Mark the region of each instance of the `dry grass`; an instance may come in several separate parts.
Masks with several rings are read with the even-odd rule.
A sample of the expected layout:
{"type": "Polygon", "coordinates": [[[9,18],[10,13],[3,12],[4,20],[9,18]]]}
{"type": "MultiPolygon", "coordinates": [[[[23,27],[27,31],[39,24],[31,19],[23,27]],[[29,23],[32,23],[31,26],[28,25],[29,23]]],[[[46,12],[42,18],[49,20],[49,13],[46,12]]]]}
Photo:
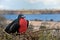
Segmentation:
{"type": "Polygon", "coordinates": [[[4,30],[4,28],[2,27],[0,27],[0,40],[59,40],[60,38],[59,33],[57,33],[56,37],[55,35],[51,35],[53,34],[52,30],[42,30],[34,32],[30,31],[28,31],[23,35],[17,35],[17,36],[14,34],[8,34],[2,30],[4,30]]]}

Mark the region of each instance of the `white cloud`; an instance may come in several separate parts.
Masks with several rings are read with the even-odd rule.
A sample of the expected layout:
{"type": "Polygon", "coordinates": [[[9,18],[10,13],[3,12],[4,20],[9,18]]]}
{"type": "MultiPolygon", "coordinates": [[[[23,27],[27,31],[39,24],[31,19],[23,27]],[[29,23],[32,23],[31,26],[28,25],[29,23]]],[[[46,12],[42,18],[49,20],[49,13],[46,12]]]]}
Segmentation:
{"type": "Polygon", "coordinates": [[[0,5],[0,9],[2,10],[5,9],[9,9],[9,7],[5,5],[0,5]]]}
{"type": "Polygon", "coordinates": [[[60,6],[56,6],[58,7],[52,7],[55,9],[60,9],[60,6]]]}
{"type": "Polygon", "coordinates": [[[60,0],[44,0],[41,2],[45,5],[56,5],[60,3],[60,0]]]}
{"type": "Polygon", "coordinates": [[[59,7],[60,3],[60,0],[27,0],[25,1],[31,4],[36,4],[37,2],[40,6],[38,7],[42,6],[40,4],[44,5],[42,7],[50,9],[50,8],[59,9],[60,9],[60,5],[59,7]]]}
{"type": "Polygon", "coordinates": [[[34,3],[41,2],[41,0],[25,0],[28,2],[33,4],[34,3]]]}
{"type": "Polygon", "coordinates": [[[52,5],[59,4],[60,2],[60,0],[25,0],[28,2],[32,4],[37,3],[39,2],[44,4],[45,5],[50,5],[54,4],[52,5]]]}
{"type": "Polygon", "coordinates": [[[4,9],[5,7],[2,5],[0,5],[0,9],[4,9]]]}

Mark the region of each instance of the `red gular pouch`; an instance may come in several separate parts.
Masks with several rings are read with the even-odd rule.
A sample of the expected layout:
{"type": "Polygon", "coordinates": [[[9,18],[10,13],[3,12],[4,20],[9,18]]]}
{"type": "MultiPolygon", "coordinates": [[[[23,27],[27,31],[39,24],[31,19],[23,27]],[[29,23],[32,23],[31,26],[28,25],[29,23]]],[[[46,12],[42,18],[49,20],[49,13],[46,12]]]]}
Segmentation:
{"type": "Polygon", "coordinates": [[[27,20],[23,18],[20,18],[19,21],[19,29],[18,30],[21,35],[22,32],[22,34],[26,32],[27,30],[27,20]]]}

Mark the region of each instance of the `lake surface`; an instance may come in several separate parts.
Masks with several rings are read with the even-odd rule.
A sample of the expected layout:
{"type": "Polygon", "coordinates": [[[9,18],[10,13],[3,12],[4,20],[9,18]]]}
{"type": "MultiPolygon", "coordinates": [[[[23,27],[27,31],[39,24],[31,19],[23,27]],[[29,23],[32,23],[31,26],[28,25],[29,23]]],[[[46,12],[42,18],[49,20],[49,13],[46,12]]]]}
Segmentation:
{"type": "MultiPolygon", "coordinates": [[[[26,14],[23,16],[26,16],[26,19],[31,20],[37,19],[44,20],[48,20],[53,19],[55,21],[60,21],[60,14],[26,14]]],[[[19,16],[17,15],[2,15],[7,18],[5,19],[10,19],[8,20],[12,19],[13,20],[17,18],[19,16]]]]}

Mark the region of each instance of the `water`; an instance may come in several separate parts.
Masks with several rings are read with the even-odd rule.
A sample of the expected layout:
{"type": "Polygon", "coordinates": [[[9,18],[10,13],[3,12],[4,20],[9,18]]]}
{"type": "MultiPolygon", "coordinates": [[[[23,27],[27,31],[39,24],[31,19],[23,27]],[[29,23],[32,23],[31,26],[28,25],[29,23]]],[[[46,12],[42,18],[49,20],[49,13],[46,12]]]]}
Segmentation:
{"type": "MultiPolygon", "coordinates": [[[[26,17],[26,19],[31,20],[37,19],[42,20],[48,20],[53,19],[55,21],[60,21],[60,14],[24,14],[26,17]]],[[[19,16],[17,15],[5,15],[3,16],[7,18],[5,19],[13,20],[17,18],[19,16]]]]}

